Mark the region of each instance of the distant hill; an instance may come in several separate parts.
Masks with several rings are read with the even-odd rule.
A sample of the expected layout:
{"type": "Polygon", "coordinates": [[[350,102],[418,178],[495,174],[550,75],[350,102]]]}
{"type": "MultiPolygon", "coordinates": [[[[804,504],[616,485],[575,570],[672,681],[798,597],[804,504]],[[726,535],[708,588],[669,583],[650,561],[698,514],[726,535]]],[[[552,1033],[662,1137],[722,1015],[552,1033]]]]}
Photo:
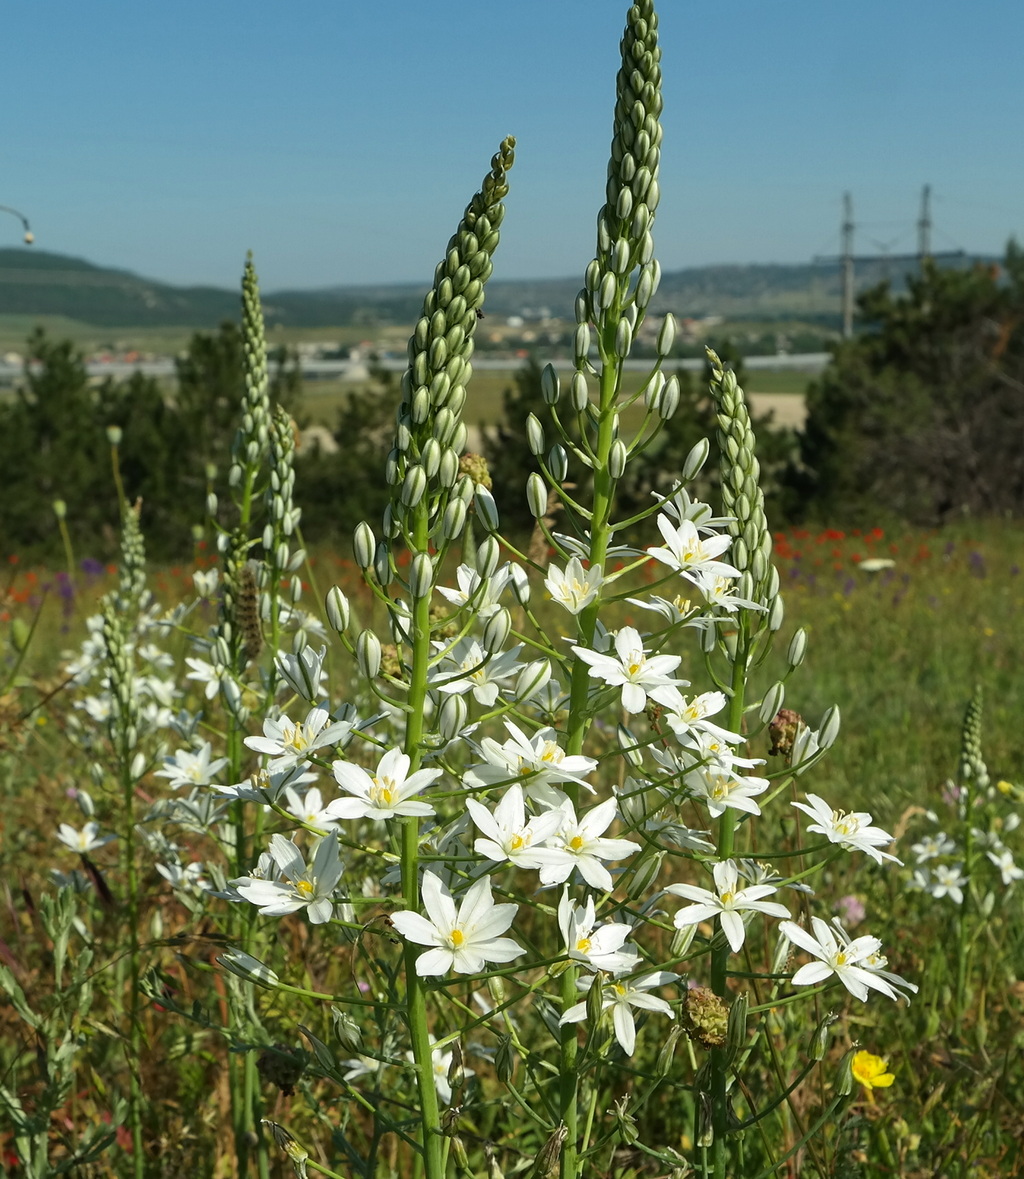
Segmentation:
{"type": "MultiPolygon", "coordinates": [[[[208,328],[238,316],[239,293],[214,287],[177,287],[71,257],[27,248],[0,249],[0,315],[62,316],[99,327],[139,327],[176,326],[208,328]]],[[[840,279],[838,267],[820,264],[756,264],[692,268],[665,273],[653,306],[655,310],[671,310],[679,316],[720,315],[730,319],[799,320],[834,326],[839,317],[840,279]]],[[[285,326],[314,327],[408,323],[418,315],[430,275],[421,284],[348,286],[304,291],[278,291],[264,294],[264,310],[268,323],[285,326]]],[[[495,279],[487,286],[487,314],[544,314],[569,319],[580,278],[504,281],[495,279]]],[[[856,277],[858,291],[888,278],[901,287],[906,263],[858,263],[856,277]]]]}

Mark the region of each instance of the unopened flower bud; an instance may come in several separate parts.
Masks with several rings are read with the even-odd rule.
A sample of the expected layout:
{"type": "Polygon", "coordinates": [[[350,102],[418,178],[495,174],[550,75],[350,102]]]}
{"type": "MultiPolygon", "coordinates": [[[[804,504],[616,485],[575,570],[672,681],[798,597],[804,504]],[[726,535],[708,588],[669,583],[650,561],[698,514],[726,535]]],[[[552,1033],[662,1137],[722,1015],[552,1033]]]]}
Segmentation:
{"type": "Polygon", "coordinates": [[[550,680],[552,674],[549,662],[543,659],[529,663],[522,669],[517,678],[514,691],[515,699],[520,702],[526,701],[544,688],[550,680]]]}
{"type": "Polygon", "coordinates": [[[422,598],[427,597],[431,594],[433,586],[434,569],[432,560],[429,554],[420,552],[416,554],[411,562],[409,576],[409,588],[412,598],[422,598]]]}
{"type": "Polygon", "coordinates": [[[590,348],[590,335],[589,324],[581,323],[576,327],[574,336],[573,347],[574,362],[578,370],[586,364],[590,348]]]}
{"type": "Polygon", "coordinates": [[[362,1035],[358,1026],[351,1016],[337,1007],[331,1006],[331,1014],[334,1033],[342,1047],[348,1051],[357,1052],[362,1048],[362,1035]]]}
{"type": "Polygon", "coordinates": [[[492,577],[497,567],[500,556],[500,548],[497,539],[490,536],[485,538],[477,548],[475,556],[475,567],[479,575],[483,579],[492,577]]]}
{"type": "Polygon", "coordinates": [[[494,1058],[495,1068],[499,1080],[506,1083],[514,1077],[516,1058],[512,1048],[511,1036],[507,1034],[500,1035],[494,1058]]]}
{"type": "Polygon", "coordinates": [[[364,521],[357,525],[354,533],[353,544],[354,557],[358,567],[364,571],[372,567],[375,546],[376,542],[373,533],[368,524],[364,521]]]}
{"type": "Polygon", "coordinates": [[[207,494],[206,501],[206,512],[208,516],[212,517],[216,516],[218,508],[218,496],[212,491],[207,494]]]}
{"type": "Polygon", "coordinates": [[[765,693],[759,712],[760,721],[764,724],[770,724],[783,706],[785,695],[785,685],[781,682],[777,682],[765,693]]]}
{"type": "Polygon", "coordinates": [[[746,1027],[749,1002],[747,994],[742,992],[734,996],[729,1010],[726,1047],[727,1059],[730,1063],[735,1060],[746,1043],[746,1027]]]}
{"type": "Polygon", "coordinates": [[[839,733],[841,721],[839,705],[832,705],[826,711],[822,719],[819,738],[819,748],[828,750],[835,742],[839,733]]]}
{"type": "Polygon", "coordinates": [[[275,972],[257,959],[242,950],[235,948],[229,948],[216,959],[217,963],[231,973],[247,981],[272,989],[278,985],[278,977],[275,972]]]}
{"type": "Polygon", "coordinates": [[[790,641],[790,647],[786,653],[786,662],[791,668],[799,667],[807,653],[807,633],[802,625],[790,641]]]}
{"type": "Polygon", "coordinates": [[[377,544],[374,555],[373,567],[375,576],[379,584],[384,587],[391,583],[393,572],[391,561],[391,552],[386,542],[382,541],[377,544]]]}
{"type": "Polygon", "coordinates": [[[667,421],[673,417],[679,405],[680,397],[679,379],[674,373],[667,381],[659,402],[658,412],[661,419],[667,421]]]}
{"type": "Polygon", "coordinates": [[[375,678],[380,671],[382,652],[380,641],[372,631],[366,629],[359,634],[355,647],[357,662],[361,673],[369,679],[375,678]]]}
{"type": "Polygon", "coordinates": [[[640,768],[643,763],[643,755],[635,735],[624,724],[618,724],[616,732],[617,740],[621,751],[628,762],[633,768],[640,768]]]}
{"type": "Polygon", "coordinates": [[[593,976],[593,982],[587,994],[585,1005],[588,1024],[593,1033],[598,1028],[603,1010],[603,988],[601,975],[597,974],[593,976]]]}
{"type": "Polygon", "coordinates": [[[547,364],[541,372],[541,394],[546,404],[552,406],[556,404],[560,395],[560,382],[556,371],[552,364],[547,364]]]}
{"type": "Polygon", "coordinates": [[[531,472],[527,480],[527,500],[530,513],[536,519],[542,519],[547,515],[548,489],[544,479],[536,472],[531,472]]]}
{"type": "Polygon", "coordinates": [[[401,502],[408,507],[415,507],[422,499],[427,487],[427,478],[426,473],[421,465],[417,464],[410,467],[406,473],[401,490],[401,502]]]}
{"type": "Polygon", "coordinates": [[[527,606],[530,600],[531,590],[529,578],[525,570],[517,564],[510,564],[511,582],[513,594],[520,605],[527,606]]]}
{"type": "Polygon", "coordinates": [[[582,413],[589,403],[589,392],[586,378],[583,372],[578,371],[573,374],[570,383],[570,399],[573,409],[578,413],[582,413]]]}
{"type": "Polygon", "coordinates": [[[467,512],[465,503],[460,499],[451,499],[446,508],[442,520],[441,530],[443,538],[449,541],[457,539],[462,533],[465,527],[467,512]]]}
{"type": "Polygon", "coordinates": [[[442,487],[449,488],[454,486],[459,474],[459,457],[452,448],[444,448],[438,470],[438,481],[442,487]]]}
{"type": "Polygon", "coordinates": [[[632,325],[624,315],[617,324],[614,349],[617,357],[622,358],[627,358],[631,350],[633,339],[632,325]]]}
{"type": "Polygon", "coordinates": [[[495,531],[499,526],[499,517],[497,505],[491,492],[482,485],[476,485],[474,497],[474,505],[477,517],[488,531],[495,531]]]}
{"type": "Polygon", "coordinates": [[[543,452],[545,444],[543,428],[537,416],[531,412],[528,416],[526,422],[526,431],[527,441],[531,454],[538,456],[543,452]]]}
{"type": "Polygon", "coordinates": [[[612,444],[609,451],[608,464],[608,472],[611,478],[620,479],[624,473],[627,461],[627,452],[625,444],[621,439],[617,438],[612,444]]]}
{"type": "Polygon", "coordinates": [[[687,455],[682,468],[681,479],[685,483],[691,482],[702,471],[710,452],[710,443],[707,437],[700,439],[691,449],[687,455]]]}
{"type": "Polygon", "coordinates": [[[675,341],[676,327],[674,316],[670,312],[665,315],[658,333],[656,345],[657,353],[659,357],[667,356],[671,351],[675,341]]]}
{"type": "Polygon", "coordinates": [[[768,627],[771,632],[774,633],[781,629],[784,619],[784,602],[782,597],[777,595],[772,597],[772,603],[768,618],[768,627]]]}
{"type": "Polygon", "coordinates": [[[485,650],[492,655],[499,653],[508,639],[511,628],[511,616],[507,609],[500,608],[489,617],[483,631],[482,644],[485,650]]]}
{"type": "Polygon", "coordinates": [[[468,717],[468,707],[463,696],[457,693],[446,694],[438,713],[438,727],[440,735],[447,743],[459,738],[466,724],[468,717]]]}

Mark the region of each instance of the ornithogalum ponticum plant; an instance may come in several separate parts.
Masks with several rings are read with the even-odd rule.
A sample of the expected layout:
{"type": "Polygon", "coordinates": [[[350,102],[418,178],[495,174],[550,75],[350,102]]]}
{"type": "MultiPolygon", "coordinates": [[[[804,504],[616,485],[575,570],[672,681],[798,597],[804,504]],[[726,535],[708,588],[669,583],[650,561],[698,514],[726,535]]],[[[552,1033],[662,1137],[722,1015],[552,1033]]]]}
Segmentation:
{"type": "Polygon", "coordinates": [[[383,520],[354,527],[354,555],[368,591],[357,603],[338,586],[325,595],[336,651],[310,641],[315,623],[298,613],[289,430],[261,398],[262,325],[253,274],[246,279],[248,390],[231,479],[238,521],[223,532],[224,586],[219,619],[190,665],[209,702],[207,717],[175,722],[187,741],[162,772],[206,817],[228,860],[173,879],[198,910],[229,907],[233,945],[217,959],[230,974],[236,1050],[263,1048],[260,1072],[287,1092],[314,1076],[338,1086],[338,1104],[311,1097],[310,1114],[257,1119],[251,1066],[239,1071],[239,1142],[270,1129],[301,1173],[450,1175],[687,1173],[768,1176],[779,1164],[758,1124],[796,1109],[794,1094],[819,1070],[813,1109],[803,1097],[786,1143],[791,1155],[834,1126],[852,1083],[849,1061],[831,1041],[832,997],[903,999],[914,987],[889,970],[877,937],[849,935],[814,899],[832,861],[853,853],[881,866],[891,838],[864,813],[845,814],[797,785],[838,736],[839,713],[832,708],[814,731],[784,705],[785,681],[804,659],[803,631],[788,644],[783,678],[754,686],[784,617],[749,416],[736,378],[711,354],[722,498],[716,509],[688,494],[709,455],[710,439],[696,439],[672,493],[623,519],[616,490],[679,406],[678,379],[663,369],[676,333],[672,315],[648,316],[661,278],[652,235],[660,197],[661,69],[653,0],[629,8],[617,81],[611,157],[595,252],[576,300],[572,376],[543,371],[545,414],[522,423],[537,466],[522,489],[537,525],[529,545],[503,534],[486,467],[466,450],[465,407],[474,342],[504,212],[515,141],[505,139],[447,247],[410,340],[393,447],[381,466],[391,497],[383,520]],[[656,357],[637,383],[624,374],[640,333],[654,340],[656,357]]]}

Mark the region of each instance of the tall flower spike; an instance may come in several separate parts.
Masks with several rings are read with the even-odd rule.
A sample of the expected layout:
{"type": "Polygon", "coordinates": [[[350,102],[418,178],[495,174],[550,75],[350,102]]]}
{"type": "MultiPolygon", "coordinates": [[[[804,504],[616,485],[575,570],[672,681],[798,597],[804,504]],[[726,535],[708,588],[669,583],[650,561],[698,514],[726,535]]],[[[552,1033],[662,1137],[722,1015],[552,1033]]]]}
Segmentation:
{"type": "Polygon", "coordinates": [[[257,277],[251,253],[247,256],[242,283],[242,337],[244,388],[242,408],[242,420],[233,447],[233,465],[252,470],[256,468],[268,442],[270,422],[269,385],[264,325],[257,277]]]}
{"type": "Polygon", "coordinates": [[[965,712],[962,730],[959,764],[959,779],[962,786],[972,786],[974,790],[985,790],[989,785],[989,776],[982,754],[981,743],[983,700],[981,685],[976,685],[971,699],[965,712]]]}
{"type": "Polygon", "coordinates": [[[385,469],[392,488],[392,501],[385,522],[385,532],[392,537],[397,536],[409,515],[423,500],[428,504],[430,533],[439,531],[449,499],[490,493],[476,488],[468,474],[459,475],[459,456],[465,448],[466,430],[460,418],[472,369],[473,336],[484,297],[484,285],[492,272],[492,256],[499,242],[499,228],[504,216],[503,199],[508,193],[507,172],[513,166],[515,141],[511,136],[504,139],[479,192],[471,200],[441,262],[436,266],[432,289],[426,294],[421,315],[408,344],[409,366],[402,379],[402,402],[398,410],[395,446],[385,469]]]}
{"type": "MultiPolygon", "coordinates": [[[[599,332],[599,347],[612,342],[615,354],[623,359],[628,355],[636,329],[660,280],[660,268],[653,255],[652,225],[660,194],[658,179],[662,131],[659,120],[662,109],[660,55],[657,39],[657,19],[652,0],[640,0],[630,8],[620,48],[622,64],[617,75],[614,127],[606,188],[606,202],[598,215],[597,256],[587,269],[580,301],[599,332]],[[635,287],[629,292],[630,277],[639,266],[635,287]]],[[[584,368],[585,350],[577,346],[577,369],[584,368]]]]}
{"type": "Polygon", "coordinates": [[[755,628],[763,618],[771,629],[777,629],[777,620],[781,622],[778,575],[771,561],[772,540],[764,510],[764,499],[760,484],[760,468],[755,453],[755,439],[744,395],[733,372],[726,370],[715,352],[708,348],[707,355],[712,368],[710,391],[716,407],[719,426],[718,438],[721,455],[722,514],[733,517],[728,529],[734,540],[729,552],[732,562],[741,572],[738,592],[740,597],[752,600],[764,608],[765,614],[752,615],[755,628]]]}

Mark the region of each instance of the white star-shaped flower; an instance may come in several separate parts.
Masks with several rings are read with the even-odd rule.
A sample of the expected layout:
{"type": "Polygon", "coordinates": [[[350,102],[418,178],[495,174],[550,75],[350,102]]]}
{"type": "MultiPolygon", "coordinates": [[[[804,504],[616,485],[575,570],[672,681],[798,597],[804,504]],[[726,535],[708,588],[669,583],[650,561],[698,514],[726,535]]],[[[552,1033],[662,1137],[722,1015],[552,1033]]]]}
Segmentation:
{"type": "Polygon", "coordinates": [[[196,752],[184,749],[177,750],[174,756],[166,758],[164,768],[155,772],[155,776],[167,778],[172,789],[178,789],[184,786],[207,786],[211,784],[214,775],[227,764],[228,758],[212,759],[212,748],[210,742],[205,742],[196,752]]]}
{"type": "Polygon", "coordinates": [[[83,855],[103,847],[117,837],[112,835],[99,836],[99,823],[90,820],[80,832],[67,823],[60,824],[57,833],[57,838],[73,851],[83,855]]]}
{"type": "Polygon", "coordinates": [[[759,806],[754,800],[754,796],[763,793],[769,786],[768,779],[751,776],[738,776],[717,766],[698,767],[686,775],[685,781],[695,797],[702,799],[707,804],[709,815],[714,818],[720,816],[727,807],[757,815],[761,813],[759,806]]]}
{"type": "Polygon", "coordinates": [[[677,526],[664,514],[658,514],[657,523],[665,543],[665,547],[655,547],[648,550],[650,556],[678,572],[692,582],[698,585],[698,576],[710,573],[725,577],[740,577],[740,570],[725,562],[716,559],[731,546],[731,539],[727,534],[714,535],[705,539],[701,537],[695,524],[690,520],[682,520],[677,526]]]}
{"type": "Polygon", "coordinates": [[[791,920],[780,923],[780,931],[792,943],[812,955],[816,960],[799,968],[793,976],[792,983],[797,986],[816,985],[835,975],[849,992],[862,1001],[866,1001],[870,989],[876,990],[895,1000],[899,998],[899,994],[889,982],[876,971],[867,968],[864,961],[878,954],[882,944],[878,938],[866,935],[850,940],[838,937],[835,929],[819,917],[812,917],[813,936],[791,920]]]}
{"type": "Polygon", "coordinates": [[[313,708],[308,712],[304,721],[294,723],[286,716],[264,719],[263,737],[248,737],[243,741],[245,745],[256,752],[269,755],[271,759],[267,764],[268,770],[279,770],[307,761],[317,750],[334,744],[351,731],[351,725],[347,722],[331,722],[330,714],[324,708],[313,708]]]}
{"type": "Polygon", "coordinates": [[[640,953],[633,947],[621,948],[633,931],[629,924],[609,922],[597,926],[593,898],[589,896],[583,906],[569,897],[568,886],[563,891],[558,910],[558,924],[570,958],[583,963],[588,969],[616,974],[628,973],[637,967],[640,953]]]}
{"type": "Polygon", "coordinates": [[[437,875],[427,869],[423,875],[421,893],[426,916],[410,911],[401,911],[391,914],[390,921],[407,941],[431,947],[416,959],[416,971],[419,976],[445,975],[450,972],[473,975],[482,972],[487,962],[509,962],[525,953],[514,940],[500,936],[511,926],[518,908],[515,904],[494,904],[489,879],[483,876],[469,888],[457,910],[452,894],[437,875]]]}
{"type": "Polygon", "coordinates": [[[759,911],[775,917],[788,918],[790,913],[782,904],[762,899],[778,891],[774,886],[765,884],[739,887],[739,874],[734,860],[727,860],[715,864],[712,870],[716,889],[716,893],[700,887],[682,883],[669,885],[665,891],[695,902],[682,909],[675,915],[674,924],[679,929],[711,919],[717,915],[728,942],[734,953],[741,949],[745,939],[745,927],[741,913],[759,911]]]}
{"type": "Polygon", "coordinates": [[[640,849],[640,845],[628,839],[603,837],[603,833],[614,821],[617,815],[617,800],[613,797],[593,807],[578,820],[571,802],[567,800],[557,809],[562,817],[558,830],[549,838],[547,847],[537,849],[535,854],[541,860],[540,877],[541,883],[546,885],[563,883],[577,867],[583,879],[593,888],[608,892],[613,886],[612,876],[601,861],[620,859],[640,849]]]}
{"type": "Polygon", "coordinates": [[[442,774],[440,769],[420,769],[409,775],[411,759],[398,748],[391,748],[381,757],[375,774],[371,775],[362,767],[347,761],[334,761],[332,769],[338,784],[353,797],[335,799],[324,809],[327,816],[334,819],[370,818],[376,820],[388,819],[396,816],[423,816],[435,813],[432,805],[415,799],[416,795],[442,774]]]}
{"type": "Polygon", "coordinates": [[[521,868],[539,868],[541,861],[533,850],[544,843],[558,828],[563,818],[558,811],[549,811],[531,818],[527,821],[522,787],[516,784],[509,788],[492,813],[486,806],[474,799],[466,799],[466,807],[483,837],[474,841],[474,851],[495,863],[510,862],[521,868]]]}
{"type": "Polygon", "coordinates": [[[807,803],[793,802],[793,806],[803,811],[817,821],[808,826],[808,831],[825,835],[828,840],[850,850],[862,850],[879,863],[885,859],[901,863],[894,855],[878,850],[882,846],[893,843],[893,837],[882,829],[871,825],[872,816],[866,812],[851,812],[835,811],[821,798],[814,794],[807,794],[807,803]]]}
{"type": "Polygon", "coordinates": [[[530,737],[513,722],[506,720],[505,725],[511,737],[501,744],[491,738],[483,738],[479,748],[488,763],[472,766],[464,776],[465,784],[474,790],[521,777],[528,790],[538,786],[569,781],[583,785],[593,792],[593,788],[585,779],[597,766],[597,760],[581,755],[569,755],[559,746],[557,732],[551,727],[543,728],[530,737]]]}
{"type": "Polygon", "coordinates": [[[597,598],[604,581],[603,572],[597,565],[585,571],[579,557],[570,557],[564,571],[553,564],[549,566],[548,575],[544,583],[553,600],[567,610],[570,614],[577,615],[597,598]]]}
{"type": "MultiPolygon", "coordinates": [[[[656,1012],[674,1018],[674,1014],[667,1001],[648,993],[652,988],[663,986],[676,981],[679,975],[659,970],[633,981],[619,981],[604,985],[602,993],[602,1011],[612,1010],[613,1026],[616,1039],[626,1054],[633,1055],[637,1036],[632,1008],[656,1012]]],[[[584,1021],[587,1014],[585,1001],[568,1008],[559,1020],[561,1024],[584,1021]]],[[[590,976],[579,980],[577,984],[580,989],[586,991],[594,984],[594,977],[590,976]]]]}
{"type": "Polygon", "coordinates": [[[245,876],[231,882],[244,899],[257,906],[261,914],[267,916],[283,916],[305,908],[312,924],[323,924],[330,920],[333,909],[333,893],[342,873],[336,834],[332,832],[319,842],[312,862],[308,867],[301,852],[291,840],[279,834],[272,836],[270,843],[270,856],[282,876],[279,880],[245,876]]]}
{"type": "Polygon", "coordinates": [[[669,673],[679,665],[682,657],[673,655],[647,656],[640,633],[633,627],[627,626],[620,629],[614,636],[614,656],[576,646],[574,653],[589,665],[591,677],[598,679],[611,686],[621,686],[622,707],[629,713],[641,713],[646,708],[648,696],[667,707],[677,697],[676,685],[685,682],[670,677],[669,673]]]}

